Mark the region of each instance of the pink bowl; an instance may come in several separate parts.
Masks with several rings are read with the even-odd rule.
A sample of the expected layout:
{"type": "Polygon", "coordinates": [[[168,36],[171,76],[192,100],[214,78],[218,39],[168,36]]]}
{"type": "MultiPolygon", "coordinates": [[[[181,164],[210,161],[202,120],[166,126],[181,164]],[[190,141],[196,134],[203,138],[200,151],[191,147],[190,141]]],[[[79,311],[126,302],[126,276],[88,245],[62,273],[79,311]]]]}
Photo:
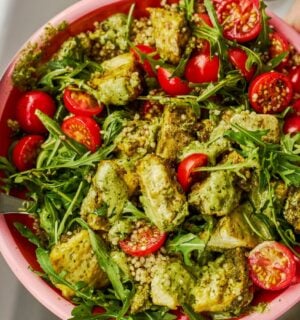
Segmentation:
{"type": "MultiPolygon", "coordinates": [[[[61,319],[66,319],[70,318],[73,304],[61,297],[58,291],[50,286],[29,269],[31,267],[36,270],[41,270],[35,258],[34,250],[34,246],[20,236],[13,226],[13,222],[19,221],[30,226],[31,222],[30,219],[26,217],[18,215],[5,216],[0,216],[0,250],[4,258],[13,272],[20,281],[32,294],[36,299],[61,319]]],[[[69,24],[68,28],[59,34],[50,44],[51,48],[57,48],[59,44],[69,36],[86,30],[92,27],[93,22],[102,20],[114,13],[119,12],[127,12],[134,0],[83,0],[63,11],[49,22],[54,26],[66,20],[69,24]]],[[[10,133],[6,125],[6,120],[14,116],[14,105],[20,94],[18,90],[12,86],[11,77],[15,64],[21,53],[19,52],[15,57],[7,69],[0,82],[0,134],[1,138],[0,155],[6,155],[11,141],[9,137],[10,133]]],[[[259,302],[264,301],[269,302],[267,311],[263,313],[254,313],[250,315],[239,318],[245,320],[269,320],[276,319],[298,302],[300,301],[300,282],[283,291],[272,294],[261,293],[256,299],[259,302]]],[[[300,53],[300,35],[279,18],[270,12],[267,13],[271,16],[271,22],[279,32],[283,34],[287,39],[300,53]]],[[[138,13],[142,13],[145,7],[159,4],[158,0],[136,0],[136,9],[138,13]]],[[[44,32],[44,27],[41,27],[27,42],[35,43],[39,41],[44,32]]]]}

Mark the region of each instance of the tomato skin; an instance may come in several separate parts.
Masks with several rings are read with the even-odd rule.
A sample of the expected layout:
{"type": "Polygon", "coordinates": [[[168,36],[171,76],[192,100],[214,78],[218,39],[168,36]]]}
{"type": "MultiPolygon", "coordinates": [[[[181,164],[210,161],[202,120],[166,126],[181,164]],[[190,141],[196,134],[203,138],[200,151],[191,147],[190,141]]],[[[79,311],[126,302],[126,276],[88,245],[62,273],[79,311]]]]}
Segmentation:
{"type": "Polygon", "coordinates": [[[189,60],[186,65],[185,72],[185,77],[189,82],[198,83],[216,82],[218,79],[219,70],[220,62],[218,57],[213,55],[212,59],[209,54],[204,53],[200,53],[189,60]]]}
{"type": "Polygon", "coordinates": [[[168,94],[173,96],[178,95],[184,95],[188,94],[191,90],[191,88],[189,88],[188,83],[176,76],[175,77],[171,77],[171,72],[166,69],[162,67],[159,67],[157,71],[157,75],[158,81],[163,90],[168,94]]]}
{"type": "Polygon", "coordinates": [[[182,309],[183,308],[177,308],[176,310],[172,310],[171,313],[175,315],[177,317],[176,320],[189,320],[189,317],[186,315],[184,313],[182,309]]]}
{"type": "Polygon", "coordinates": [[[295,114],[300,116],[300,99],[298,99],[294,101],[292,107],[293,107],[293,111],[295,114]]]}
{"type": "Polygon", "coordinates": [[[144,101],[141,107],[141,109],[140,111],[143,118],[147,118],[151,119],[153,116],[157,116],[161,114],[163,112],[164,106],[158,103],[147,100],[148,101],[144,101]]]}
{"type": "MultiPolygon", "coordinates": [[[[140,57],[138,52],[133,48],[131,50],[135,58],[142,66],[144,70],[148,75],[150,77],[156,77],[156,73],[155,70],[153,70],[151,65],[150,62],[145,59],[144,61],[141,61],[141,57],[140,57]]],[[[155,52],[156,50],[148,45],[140,44],[135,47],[140,51],[145,54],[149,54],[155,52]]],[[[159,59],[159,55],[158,54],[154,56],[153,59],[159,59]]]]}
{"type": "Polygon", "coordinates": [[[289,78],[283,74],[278,72],[266,72],[253,79],[249,86],[248,95],[250,103],[252,107],[256,112],[261,113],[265,113],[272,114],[282,112],[289,104],[292,98],[293,94],[292,84],[289,78]]]}
{"type": "MultiPolygon", "coordinates": [[[[285,52],[289,51],[289,44],[285,38],[279,33],[278,32],[274,32],[269,35],[271,44],[270,43],[269,53],[271,58],[273,58],[282,53],[285,52]]],[[[288,63],[288,55],[279,65],[278,67],[281,68],[287,65],[288,63]]]]}
{"type": "Polygon", "coordinates": [[[298,115],[294,116],[291,116],[286,119],[285,120],[283,127],[283,130],[284,134],[292,134],[299,133],[300,131],[300,116],[298,115]]]}
{"type": "Polygon", "coordinates": [[[296,273],[296,264],[293,253],[284,245],[275,241],[264,241],[253,249],[249,254],[248,261],[250,272],[250,276],[255,285],[261,288],[272,291],[284,289],[290,285],[295,277],[296,273]]]}
{"type": "Polygon", "coordinates": [[[19,123],[21,128],[25,131],[29,133],[42,134],[47,133],[47,130],[39,119],[35,114],[35,110],[39,110],[41,111],[50,117],[53,117],[56,111],[56,107],[55,102],[52,97],[48,94],[42,91],[37,90],[29,91],[22,95],[17,104],[16,109],[16,118],[19,123]]]}
{"type": "Polygon", "coordinates": [[[157,227],[149,225],[145,225],[134,230],[132,234],[126,239],[119,242],[121,249],[127,254],[133,256],[138,256],[136,257],[145,256],[151,254],[159,250],[164,244],[167,238],[167,233],[160,231],[157,227]]]}
{"type": "Polygon", "coordinates": [[[94,97],[93,97],[89,94],[83,91],[69,87],[64,90],[63,95],[63,101],[65,106],[69,112],[75,114],[73,115],[86,116],[92,116],[100,114],[103,111],[104,107],[101,103],[100,106],[94,97]]]}
{"type": "Polygon", "coordinates": [[[34,167],[36,162],[40,147],[44,141],[44,137],[39,135],[27,135],[20,139],[16,144],[13,149],[12,156],[12,160],[14,164],[19,171],[25,171],[30,169],[34,167]]]}
{"type": "Polygon", "coordinates": [[[256,70],[255,66],[252,66],[248,71],[246,67],[246,62],[248,58],[247,54],[242,49],[238,48],[230,48],[228,51],[228,56],[229,60],[233,65],[237,69],[238,69],[248,82],[249,81],[251,80],[256,70]]]}
{"type": "Polygon", "coordinates": [[[218,20],[223,28],[223,33],[224,37],[230,40],[235,40],[240,43],[247,42],[256,38],[261,30],[261,15],[259,11],[258,1],[246,0],[241,1],[237,0],[226,0],[221,2],[217,9],[218,20]],[[255,21],[251,21],[254,17],[255,21]]]}
{"type": "Polygon", "coordinates": [[[64,120],[61,126],[62,131],[70,138],[82,144],[89,150],[92,152],[94,152],[100,147],[101,143],[100,127],[95,120],[90,117],[84,116],[73,116],[64,120]]]}
{"type": "Polygon", "coordinates": [[[177,179],[180,184],[182,188],[185,192],[188,192],[193,181],[193,177],[197,173],[193,173],[193,170],[199,167],[206,166],[208,162],[208,156],[205,154],[199,153],[195,153],[188,156],[181,161],[178,167],[177,172],[177,179]]]}
{"type": "Polygon", "coordinates": [[[293,88],[295,92],[300,93],[300,66],[297,66],[292,68],[289,74],[289,77],[292,83],[293,88]]]}
{"type": "Polygon", "coordinates": [[[213,27],[212,21],[211,20],[208,14],[204,13],[198,13],[199,18],[207,25],[211,27],[213,27]]]}

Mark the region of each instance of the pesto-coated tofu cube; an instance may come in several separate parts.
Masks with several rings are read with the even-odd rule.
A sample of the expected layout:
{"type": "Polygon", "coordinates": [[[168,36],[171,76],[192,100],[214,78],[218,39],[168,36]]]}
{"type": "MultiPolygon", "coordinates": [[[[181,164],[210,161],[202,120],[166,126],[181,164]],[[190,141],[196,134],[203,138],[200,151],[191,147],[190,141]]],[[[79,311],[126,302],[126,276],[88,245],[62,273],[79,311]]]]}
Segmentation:
{"type": "MultiPolygon", "coordinates": [[[[82,230],[56,244],[51,250],[50,255],[50,260],[54,269],[57,273],[66,272],[65,279],[74,285],[79,282],[85,282],[90,288],[102,288],[108,284],[108,279],[105,272],[100,268],[90,242],[89,234],[87,230],[82,230]]],[[[58,284],[54,283],[55,286],[61,290],[64,297],[69,298],[73,297],[75,293],[68,287],[62,284],[58,284]]]]}
{"type": "Polygon", "coordinates": [[[201,214],[208,215],[213,215],[222,216],[228,214],[239,205],[239,203],[241,196],[241,191],[236,185],[235,180],[235,176],[233,173],[225,171],[215,171],[210,174],[204,181],[197,183],[192,187],[192,190],[189,195],[189,204],[199,211],[201,214]]]}
{"type": "Polygon", "coordinates": [[[178,184],[178,182],[173,179],[174,175],[165,164],[163,160],[159,157],[154,155],[147,155],[137,164],[137,173],[139,178],[142,195],[140,199],[145,211],[145,213],[152,222],[154,224],[161,230],[166,231],[171,231],[183,222],[184,218],[188,215],[188,208],[186,199],[178,184]]]}
{"type": "Polygon", "coordinates": [[[179,12],[171,11],[165,9],[159,8],[150,8],[150,17],[153,27],[153,33],[156,45],[157,51],[162,59],[171,63],[176,64],[178,63],[182,54],[182,49],[186,44],[188,40],[190,34],[185,16],[183,12],[179,12]]]}
{"type": "Polygon", "coordinates": [[[165,159],[171,160],[173,161],[177,159],[179,153],[181,152],[182,148],[186,147],[193,139],[194,126],[196,122],[196,117],[194,112],[191,107],[183,107],[167,105],[164,109],[162,121],[161,128],[158,135],[158,139],[156,151],[157,155],[165,159]]]}
{"type": "Polygon", "coordinates": [[[300,213],[299,209],[300,205],[300,188],[292,188],[289,194],[285,205],[284,212],[284,217],[294,228],[296,232],[300,233],[300,213]]]}
{"type": "Polygon", "coordinates": [[[127,52],[126,54],[120,55],[104,62],[102,65],[104,71],[102,73],[96,72],[92,75],[89,84],[98,91],[99,100],[106,105],[125,105],[134,100],[138,97],[142,90],[141,79],[133,55],[127,52]]]}

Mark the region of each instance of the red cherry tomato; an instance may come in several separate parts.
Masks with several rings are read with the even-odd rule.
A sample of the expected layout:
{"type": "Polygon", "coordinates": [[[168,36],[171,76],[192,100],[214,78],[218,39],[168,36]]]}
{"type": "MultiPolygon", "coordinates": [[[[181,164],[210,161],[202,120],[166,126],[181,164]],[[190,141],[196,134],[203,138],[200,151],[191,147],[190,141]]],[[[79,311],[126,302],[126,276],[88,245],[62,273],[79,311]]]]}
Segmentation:
{"type": "Polygon", "coordinates": [[[17,104],[16,111],[16,116],[21,128],[25,131],[29,133],[36,133],[40,134],[47,133],[47,130],[42,123],[35,114],[35,110],[40,110],[44,113],[50,117],[54,116],[56,110],[56,106],[54,101],[52,97],[43,91],[34,90],[25,93],[20,99],[17,104]]]}
{"type": "Polygon", "coordinates": [[[12,155],[12,160],[14,164],[19,171],[23,171],[28,170],[34,167],[36,162],[36,160],[40,150],[40,147],[44,141],[44,137],[39,135],[27,135],[19,140],[16,144],[13,150],[12,155]]]}
{"type": "MultiPolygon", "coordinates": [[[[138,62],[142,64],[144,70],[149,76],[150,77],[156,77],[156,74],[151,65],[149,61],[148,62],[146,58],[143,62],[140,56],[138,51],[133,48],[131,50],[135,57],[138,62]]],[[[150,54],[156,51],[155,49],[147,45],[141,44],[135,46],[141,52],[145,54],[150,54]]],[[[153,59],[159,59],[159,55],[157,54],[153,56],[153,59]]]]}
{"type": "Polygon", "coordinates": [[[189,82],[198,83],[214,82],[218,80],[219,66],[220,64],[219,59],[216,55],[211,58],[209,54],[202,53],[193,57],[187,62],[185,70],[185,77],[189,82]]]}
{"type": "Polygon", "coordinates": [[[293,254],[287,247],[280,243],[273,241],[265,241],[257,246],[249,253],[248,260],[250,272],[250,276],[256,286],[268,290],[279,290],[288,287],[292,282],[296,273],[296,265],[293,254]]]}
{"type": "Polygon", "coordinates": [[[296,115],[300,116],[300,99],[296,99],[298,100],[295,100],[292,106],[293,107],[293,111],[296,115]]]}
{"type": "Polygon", "coordinates": [[[267,113],[272,114],[282,112],[289,104],[291,100],[293,95],[292,84],[289,78],[282,73],[274,72],[268,72],[260,75],[252,80],[249,87],[248,94],[251,106],[256,112],[261,113],[267,113]]]}
{"type": "Polygon", "coordinates": [[[184,95],[188,94],[191,90],[191,88],[189,88],[188,83],[176,76],[175,77],[171,77],[171,72],[164,68],[160,67],[159,67],[157,71],[158,82],[162,88],[167,94],[175,96],[176,95],[184,95]]]}
{"type": "Polygon", "coordinates": [[[149,225],[145,225],[135,229],[130,236],[126,239],[119,242],[121,249],[127,254],[133,256],[144,256],[148,255],[157,251],[162,247],[165,242],[167,237],[166,233],[160,231],[157,227],[149,225]]]}
{"type": "Polygon", "coordinates": [[[210,18],[208,14],[204,13],[198,13],[199,18],[207,25],[211,27],[213,27],[213,25],[210,18]]]}
{"type": "Polygon", "coordinates": [[[248,82],[249,81],[250,81],[254,74],[256,70],[255,66],[253,66],[248,70],[246,67],[246,62],[248,57],[246,53],[242,49],[238,48],[231,48],[228,50],[228,54],[229,60],[233,65],[236,69],[238,69],[248,82]]]}
{"type": "MultiPolygon", "coordinates": [[[[271,58],[273,58],[280,54],[284,52],[289,52],[289,45],[286,39],[277,32],[274,32],[270,34],[270,44],[269,53],[271,58]]],[[[287,57],[280,63],[279,67],[283,67],[287,65],[288,63],[288,57],[287,57]]]]}
{"type": "Polygon", "coordinates": [[[286,134],[290,133],[291,134],[299,133],[300,131],[300,116],[296,115],[297,116],[291,116],[285,119],[285,121],[283,127],[283,132],[286,134]]]}
{"type": "Polygon", "coordinates": [[[242,43],[252,40],[256,38],[260,32],[261,28],[261,16],[258,5],[256,1],[248,0],[228,0],[223,2],[218,6],[217,11],[218,19],[223,28],[223,34],[225,38],[236,41],[242,43]]]}
{"type": "Polygon", "coordinates": [[[63,132],[69,137],[84,145],[88,149],[92,152],[94,152],[100,147],[101,143],[100,127],[95,120],[89,117],[85,116],[73,116],[64,120],[61,127],[63,132]]]}
{"type": "Polygon", "coordinates": [[[103,110],[104,106],[101,104],[99,105],[97,101],[94,97],[87,93],[78,89],[69,87],[64,90],[63,97],[64,104],[68,111],[74,114],[74,115],[85,116],[92,116],[100,114],[103,110]]]}
{"type": "Polygon", "coordinates": [[[175,315],[177,317],[176,320],[189,320],[189,317],[186,315],[184,313],[182,309],[183,308],[179,308],[175,310],[172,310],[171,313],[175,315]]]}
{"type": "Polygon", "coordinates": [[[292,83],[294,91],[298,93],[300,93],[300,66],[297,66],[292,68],[289,74],[289,77],[292,83]]]}
{"type": "Polygon", "coordinates": [[[206,154],[199,153],[195,153],[188,156],[180,162],[177,172],[177,179],[180,184],[185,192],[188,192],[194,178],[197,177],[197,173],[192,171],[195,169],[204,166],[206,166],[208,162],[208,158],[206,154]]]}

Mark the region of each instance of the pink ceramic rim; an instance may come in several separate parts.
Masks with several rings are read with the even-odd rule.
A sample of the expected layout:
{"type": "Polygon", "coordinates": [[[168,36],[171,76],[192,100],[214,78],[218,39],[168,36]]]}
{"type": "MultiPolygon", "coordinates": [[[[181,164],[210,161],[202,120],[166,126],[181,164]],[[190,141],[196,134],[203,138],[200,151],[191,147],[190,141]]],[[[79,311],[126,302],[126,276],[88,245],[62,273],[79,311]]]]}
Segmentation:
{"type": "MultiPolygon", "coordinates": [[[[64,320],[68,319],[74,306],[49,287],[44,281],[29,269],[30,266],[21,253],[16,244],[14,239],[11,234],[3,215],[0,219],[0,251],[10,268],[19,280],[32,295],[42,304],[57,316],[64,320]]],[[[268,310],[263,313],[254,313],[239,319],[248,320],[275,320],[283,314],[294,305],[300,301],[300,283],[289,288],[268,304],[268,310]]],[[[54,26],[63,21],[74,22],[82,16],[89,13],[98,8],[120,0],[83,0],[66,9],[49,21],[54,26]]],[[[271,18],[271,22],[277,30],[283,34],[287,39],[300,53],[300,35],[272,12],[267,12],[271,18]]],[[[6,101],[12,88],[11,77],[15,62],[20,54],[21,49],[14,58],[0,81],[0,101],[6,101]]],[[[33,43],[38,41],[43,32],[45,26],[43,26],[28,40],[33,43]]],[[[2,115],[3,110],[0,110],[0,118],[2,115]]]]}

